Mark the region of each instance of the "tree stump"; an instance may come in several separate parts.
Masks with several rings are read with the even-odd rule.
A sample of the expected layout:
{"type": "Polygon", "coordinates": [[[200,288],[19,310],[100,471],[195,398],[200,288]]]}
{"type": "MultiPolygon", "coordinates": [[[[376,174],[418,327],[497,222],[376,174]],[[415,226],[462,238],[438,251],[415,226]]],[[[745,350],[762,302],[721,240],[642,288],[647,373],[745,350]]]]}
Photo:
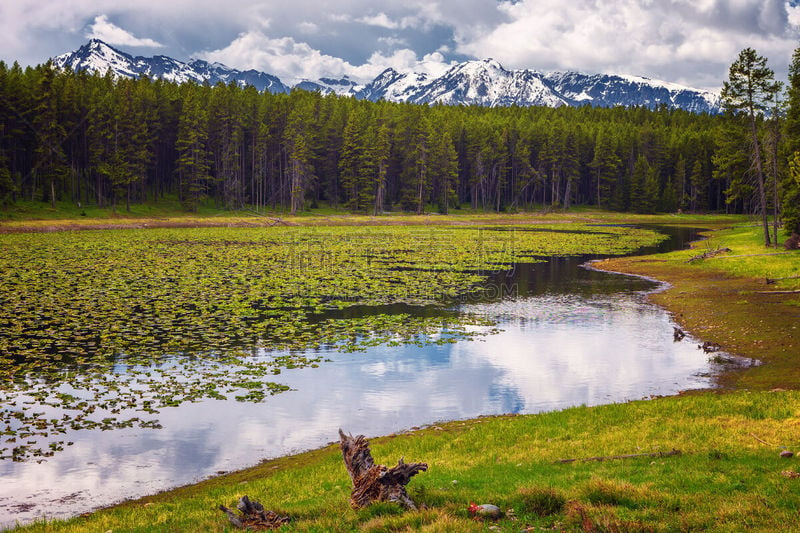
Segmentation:
{"type": "Polygon", "coordinates": [[[218,508],[225,513],[233,526],[240,529],[255,530],[265,530],[276,529],[291,520],[288,516],[281,516],[272,511],[265,510],[263,506],[258,502],[252,501],[245,495],[239,501],[237,507],[241,514],[239,517],[233,511],[221,504],[218,508]]]}
{"type": "Polygon", "coordinates": [[[350,502],[351,506],[355,509],[363,508],[377,501],[397,502],[407,509],[416,511],[417,507],[407,493],[405,487],[413,476],[422,471],[426,471],[429,466],[425,463],[405,463],[403,458],[400,458],[397,465],[390,468],[384,465],[375,465],[365,436],[359,435],[355,437],[346,434],[340,429],[340,444],[344,462],[353,483],[350,502]]]}

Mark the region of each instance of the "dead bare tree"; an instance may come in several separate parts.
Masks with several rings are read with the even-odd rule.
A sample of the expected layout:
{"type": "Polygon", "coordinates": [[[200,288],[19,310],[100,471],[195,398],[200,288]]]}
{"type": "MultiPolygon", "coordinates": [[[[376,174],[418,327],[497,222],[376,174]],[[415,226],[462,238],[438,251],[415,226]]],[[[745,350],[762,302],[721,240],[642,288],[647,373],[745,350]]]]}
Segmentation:
{"type": "Polygon", "coordinates": [[[353,483],[350,502],[352,507],[356,509],[365,507],[376,501],[383,501],[396,502],[407,509],[416,510],[417,506],[407,494],[405,487],[413,476],[422,471],[426,471],[429,466],[425,463],[405,463],[401,457],[397,465],[390,468],[384,465],[375,465],[365,436],[359,435],[355,437],[346,434],[340,429],[340,444],[344,462],[353,483]]]}

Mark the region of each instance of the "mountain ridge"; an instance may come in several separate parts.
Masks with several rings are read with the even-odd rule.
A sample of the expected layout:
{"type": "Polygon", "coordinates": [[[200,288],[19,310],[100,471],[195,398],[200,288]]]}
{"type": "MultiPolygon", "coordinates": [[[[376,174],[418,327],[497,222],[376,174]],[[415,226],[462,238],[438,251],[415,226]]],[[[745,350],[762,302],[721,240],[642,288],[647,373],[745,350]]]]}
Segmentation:
{"type": "Polygon", "coordinates": [[[235,83],[241,86],[251,85],[260,91],[287,93],[294,88],[330,94],[334,93],[372,101],[382,100],[423,104],[499,106],[545,106],[550,107],[591,105],[600,107],[633,106],[678,108],[697,113],[720,113],[719,94],[644,77],[606,74],[586,74],[572,71],[544,72],[528,69],[507,70],[494,59],[473,60],[452,65],[443,75],[435,77],[419,72],[401,72],[389,67],[373,80],[363,85],[345,76],[341,78],[328,77],[317,80],[303,80],[292,86],[285,85],[277,76],[252,69],[243,71],[200,59],[185,62],[161,55],[150,57],[135,56],[119,50],[98,39],[93,39],[77,49],[53,58],[55,67],[104,73],[110,69],[115,75],[127,77],[149,76],[179,83],[235,83]]]}

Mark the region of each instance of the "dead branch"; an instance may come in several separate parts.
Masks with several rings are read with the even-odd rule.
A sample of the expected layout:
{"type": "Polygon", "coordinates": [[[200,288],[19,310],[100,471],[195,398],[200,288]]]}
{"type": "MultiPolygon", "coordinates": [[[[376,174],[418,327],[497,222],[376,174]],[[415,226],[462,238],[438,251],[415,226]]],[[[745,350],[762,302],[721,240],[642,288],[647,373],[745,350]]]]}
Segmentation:
{"type": "Polygon", "coordinates": [[[365,507],[374,502],[379,501],[397,502],[407,509],[416,510],[416,506],[407,493],[405,487],[413,476],[422,471],[426,471],[429,466],[425,463],[405,463],[402,457],[396,466],[389,468],[384,465],[375,465],[366,438],[362,435],[355,436],[347,435],[340,429],[340,444],[344,462],[353,483],[350,502],[352,507],[356,509],[365,507]]]}
{"type": "Polygon", "coordinates": [[[767,277],[766,280],[766,284],[775,284],[777,281],[791,279],[800,279],[800,275],[795,275],[797,276],[792,276],[775,278],[771,278],[767,277]]]}
{"type": "Polygon", "coordinates": [[[724,248],[718,248],[714,250],[710,250],[699,255],[693,257],[685,262],[690,263],[697,260],[701,260],[705,259],[710,258],[719,254],[729,252],[732,250],[726,247],[724,248]]]}
{"type": "Polygon", "coordinates": [[[289,516],[281,516],[272,511],[265,510],[263,506],[258,502],[252,501],[245,495],[238,501],[237,508],[241,514],[239,517],[233,511],[221,504],[218,508],[225,513],[233,526],[240,529],[246,529],[263,530],[276,529],[290,521],[289,516]]]}
{"type": "Polygon", "coordinates": [[[584,458],[558,459],[555,463],[561,463],[584,462],[597,461],[614,460],[635,458],[648,457],[667,457],[679,455],[683,452],[679,450],[674,449],[668,452],[657,452],[637,454],[633,454],[609,456],[603,456],[584,458]]]}
{"type": "Polygon", "coordinates": [[[750,437],[751,436],[758,441],[763,444],[769,446],[775,446],[763,440],[754,434],[752,433],[750,433],[750,437]]]}
{"type": "Polygon", "coordinates": [[[756,294],[795,294],[800,293],[800,289],[796,290],[784,290],[762,291],[756,291],[756,294]]]}
{"type": "Polygon", "coordinates": [[[782,255],[794,253],[795,252],[774,252],[772,253],[746,254],[732,255],[729,256],[715,257],[715,259],[729,259],[733,258],[752,257],[767,256],[782,255]]]}

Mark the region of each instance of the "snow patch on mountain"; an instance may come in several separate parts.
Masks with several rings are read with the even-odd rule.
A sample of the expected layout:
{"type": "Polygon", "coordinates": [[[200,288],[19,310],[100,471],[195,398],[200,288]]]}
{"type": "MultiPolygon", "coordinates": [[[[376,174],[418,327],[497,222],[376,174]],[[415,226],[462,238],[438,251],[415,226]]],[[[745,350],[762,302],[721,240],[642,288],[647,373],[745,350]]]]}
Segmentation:
{"type": "MultiPolygon", "coordinates": [[[[546,106],[550,107],[591,105],[600,107],[633,106],[679,108],[694,112],[719,113],[720,99],[717,93],[694,89],[673,83],[631,75],[587,74],[576,72],[541,72],[526,69],[508,70],[493,58],[455,64],[439,76],[416,72],[399,72],[389,67],[365,86],[347,77],[327,77],[316,80],[301,80],[294,88],[329,94],[345,95],[360,99],[429,104],[496,106],[546,106]]],[[[260,91],[279,93],[291,90],[276,77],[256,70],[239,71],[220,64],[197,59],[186,63],[166,56],[134,57],[118,50],[97,39],[93,39],[77,50],[53,58],[56,67],[104,73],[110,69],[115,75],[131,78],[145,76],[181,83],[235,83],[241,86],[251,85],[260,91]]]]}
{"type": "Polygon", "coordinates": [[[115,49],[98,39],[93,39],[75,51],[66,53],[53,58],[53,64],[59,68],[70,68],[77,71],[82,70],[104,74],[110,70],[114,75],[131,78],[146,76],[178,83],[190,82],[216,84],[221,82],[227,84],[232,82],[242,86],[251,85],[260,91],[267,90],[271,92],[286,92],[290,90],[277,77],[255,70],[239,71],[218,63],[210,63],[198,59],[187,63],[162,55],[151,57],[133,56],[115,49]]]}

